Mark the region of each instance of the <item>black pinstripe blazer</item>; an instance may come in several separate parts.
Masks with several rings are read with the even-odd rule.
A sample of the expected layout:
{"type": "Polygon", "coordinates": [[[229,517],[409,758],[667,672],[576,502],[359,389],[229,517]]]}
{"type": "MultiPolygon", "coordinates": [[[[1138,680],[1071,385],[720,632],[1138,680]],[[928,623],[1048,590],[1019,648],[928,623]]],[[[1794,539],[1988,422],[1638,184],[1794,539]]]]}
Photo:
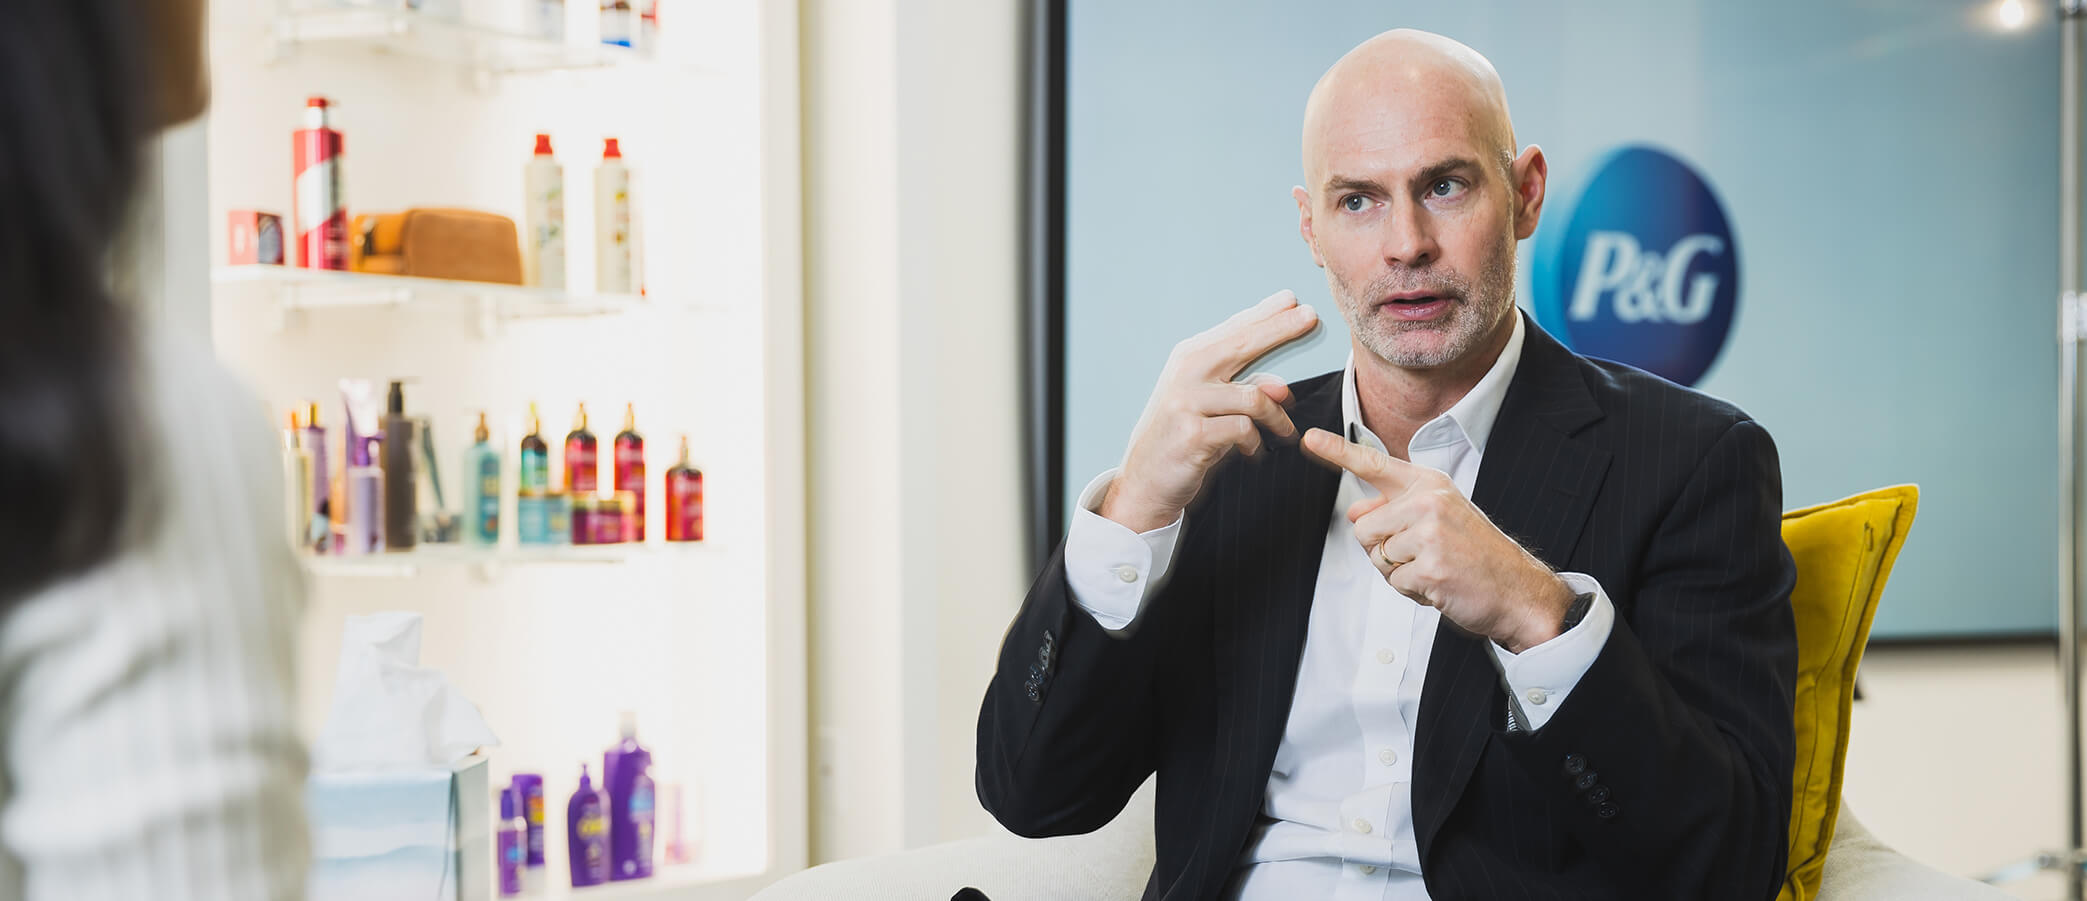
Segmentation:
{"type": "MultiPolygon", "coordinates": [[[[1779,535],[1779,458],[1767,433],[1735,407],[1621,365],[1575,357],[1533,323],[1477,475],[1473,502],[1549,565],[1599,579],[1619,613],[1609,640],[1564,705],[1539,733],[1505,732],[1505,694],[1483,642],[1446,624],[1437,632],[1418,715],[1411,801],[1424,878],[1433,899],[1773,899],[1783,878],[1793,759],[1792,697],[1796,647],[1789,597],[1795,569],[1779,535]]],[[[1145,899],[1217,897],[1234,871],[1261,806],[1294,691],[1337,473],[1306,458],[1295,444],[1271,441],[1262,456],[1223,463],[1188,512],[1172,569],[1127,635],[1111,636],[1071,602],[1061,547],[1035,583],[1007,634],[979,716],[976,784],[981,801],[1005,827],[1028,837],[1087,832],[1107,823],[1148,776],[1157,770],[1156,861],[1145,899]]],[[[1339,373],[1297,384],[1296,424],[1340,432],[1339,373]]]]}

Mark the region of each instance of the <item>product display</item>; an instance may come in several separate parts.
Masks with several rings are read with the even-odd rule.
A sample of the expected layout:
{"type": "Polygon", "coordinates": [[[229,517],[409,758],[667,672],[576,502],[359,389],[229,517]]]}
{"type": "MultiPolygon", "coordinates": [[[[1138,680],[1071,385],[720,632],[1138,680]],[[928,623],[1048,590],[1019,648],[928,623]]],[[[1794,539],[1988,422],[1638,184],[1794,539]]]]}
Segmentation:
{"type": "Polygon", "coordinates": [[[624,511],[626,522],[624,541],[642,542],[645,538],[645,482],[644,437],[636,431],[634,404],[627,404],[622,431],[616,436],[614,447],[614,468],[613,489],[620,495],[629,494],[624,511]]]}
{"type": "Polygon", "coordinates": [[[602,162],[595,172],[595,208],[597,291],[610,294],[628,294],[636,292],[629,168],[624,163],[618,138],[606,138],[602,162]]]}
{"type": "Polygon", "coordinates": [[[666,540],[672,542],[694,542],[703,540],[703,474],[690,463],[688,436],[681,436],[679,462],[668,472],[665,481],[666,519],[666,540]]]}
{"type": "Polygon", "coordinates": [[[525,210],[524,255],[527,285],[562,291],[566,284],[566,257],[563,168],[554,159],[550,134],[537,134],[534,152],[524,171],[525,210]]]}
{"type": "Polygon", "coordinates": [[[619,718],[620,741],[604,753],[604,776],[609,799],[610,879],[618,881],[650,877],[653,870],[654,815],[654,790],[652,780],[647,771],[651,764],[651,753],[636,741],[635,713],[625,712],[619,718]]]}
{"type": "Polygon", "coordinates": [[[338,270],[349,269],[349,222],[343,185],[342,162],[345,141],[341,132],[330,127],[330,102],[322,96],[309,97],[305,115],[305,127],[293,133],[295,185],[293,214],[296,220],[298,265],[306,268],[338,270]]]}
{"type": "Polygon", "coordinates": [[[607,798],[591,784],[586,764],[582,762],[577,789],[568,804],[567,833],[571,886],[578,887],[598,885],[608,881],[610,874],[610,842],[607,798]]]}
{"type": "MultiPolygon", "coordinates": [[[[370,380],[343,379],[339,381],[346,418],[338,453],[345,464],[336,470],[329,465],[328,431],[316,425],[320,405],[311,404],[309,421],[293,411],[282,437],[286,532],[300,547],[323,555],[408,551],[421,544],[465,543],[482,549],[499,546],[503,524],[503,455],[492,436],[488,413],[477,412],[471,444],[463,450],[462,492],[445,493],[432,421],[405,413],[404,380],[391,380],[379,414],[370,380]]],[[[582,403],[564,443],[562,491],[552,489],[548,444],[543,440],[538,407],[529,405],[528,432],[520,441],[514,516],[515,541],[528,547],[644,543],[646,461],[644,437],[636,430],[634,405],[626,404],[624,425],[614,441],[613,484],[603,487],[599,446],[582,403]]],[[[687,437],[682,438],[682,461],[667,474],[668,541],[693,541],[702,538],[702,474],[688,464],[687,437]]]]}

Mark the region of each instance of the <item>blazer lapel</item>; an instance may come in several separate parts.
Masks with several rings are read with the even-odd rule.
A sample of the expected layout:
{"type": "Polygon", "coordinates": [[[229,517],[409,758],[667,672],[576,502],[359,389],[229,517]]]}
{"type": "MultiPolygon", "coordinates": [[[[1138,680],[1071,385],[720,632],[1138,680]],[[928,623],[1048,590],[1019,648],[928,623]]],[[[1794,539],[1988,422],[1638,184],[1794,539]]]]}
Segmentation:
{"type": "MultiPolygon", "coordinates": [[[[1573,435],[1603,415],[1586,385],[1579,361],[1526,316],[1523,355],[1487,443],[1472,500],[1499,528],[1553,567],[1565,568],[1574,551],[1611,461],[1609,452],[1573,435]]],[[[1417,839],[1423,859],[1471,775],[1489,735],[1504,724],[1505,696],[1487,642],[1444,623],[1436,635],[1418,717],[1413,800],[1417,839]]]]}
{"type": "MultiPolygon", "coordinates": [[[[1236,468],[1236,479],[1191,516],[1209,530],[1216,567],[1210,590],[1217,727],[1214,739],[1223,744],[1213,781],[1214,813],[1197,853],[1214,857],[1200,868],[1220,880],[1232,869],[1260,804],[1292,703],[1329,519],[1338,486],[1338,472],[1307,457],[1296,442],[1269,438],[1260,459],[1234,458],[1225,465],[1236,468]]],[[[1341,378],[1338,373],[1300,395],[1289,413],[1300,432],[1315,427],[1340,433],[1341,378]]],[[[1198,896],[1216,894],[1221,883],[1204,886],[1198,896]]]]}

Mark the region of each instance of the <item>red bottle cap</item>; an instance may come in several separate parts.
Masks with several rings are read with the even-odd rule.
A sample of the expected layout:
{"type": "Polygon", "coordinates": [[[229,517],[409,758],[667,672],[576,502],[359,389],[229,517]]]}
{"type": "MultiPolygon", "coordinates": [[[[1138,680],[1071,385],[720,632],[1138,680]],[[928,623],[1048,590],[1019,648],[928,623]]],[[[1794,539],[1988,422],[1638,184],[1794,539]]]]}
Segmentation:
{"type": "Polygon", "coordinates": [[[549,156],[553,154],[550,135],[546,134],[536,134],[534,155],[541,156],[549,156]]]}
{"type": "Polygon", "coordinates": [[[622,155],[620,148],[618,139],[614,138],[605,139],[604,159],[616,158],[620,159],[622,155]]]}
{"type": "Polygon", "coordinates": [[[330,106],[330,102],[324,96],[313,95],[308,98],[307,104],[308,108],[326,108],[330,106]]]}

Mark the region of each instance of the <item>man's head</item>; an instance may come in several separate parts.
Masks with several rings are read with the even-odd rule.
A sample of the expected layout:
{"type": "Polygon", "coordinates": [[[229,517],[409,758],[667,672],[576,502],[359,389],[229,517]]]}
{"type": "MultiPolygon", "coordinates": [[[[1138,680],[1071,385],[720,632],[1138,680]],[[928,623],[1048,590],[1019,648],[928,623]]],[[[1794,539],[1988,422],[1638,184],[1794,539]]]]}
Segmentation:
{"type": "Polygon", "coordinates": [[[1304,185],[1294,189],[1301,231],[1361,349],[1406,370],[1452,367],[1493,346],[1511,327],[1516,243],[1534,232],[1543,201],[1547,167],[1540,149],[1532,145],[1518,155],[1500,76],[1485,58],[1461,43],[1423,31],[1395,30],[1372,37],[1337,61],[1316,85],[1306,106],[1303,134],[1304,185]]]}

